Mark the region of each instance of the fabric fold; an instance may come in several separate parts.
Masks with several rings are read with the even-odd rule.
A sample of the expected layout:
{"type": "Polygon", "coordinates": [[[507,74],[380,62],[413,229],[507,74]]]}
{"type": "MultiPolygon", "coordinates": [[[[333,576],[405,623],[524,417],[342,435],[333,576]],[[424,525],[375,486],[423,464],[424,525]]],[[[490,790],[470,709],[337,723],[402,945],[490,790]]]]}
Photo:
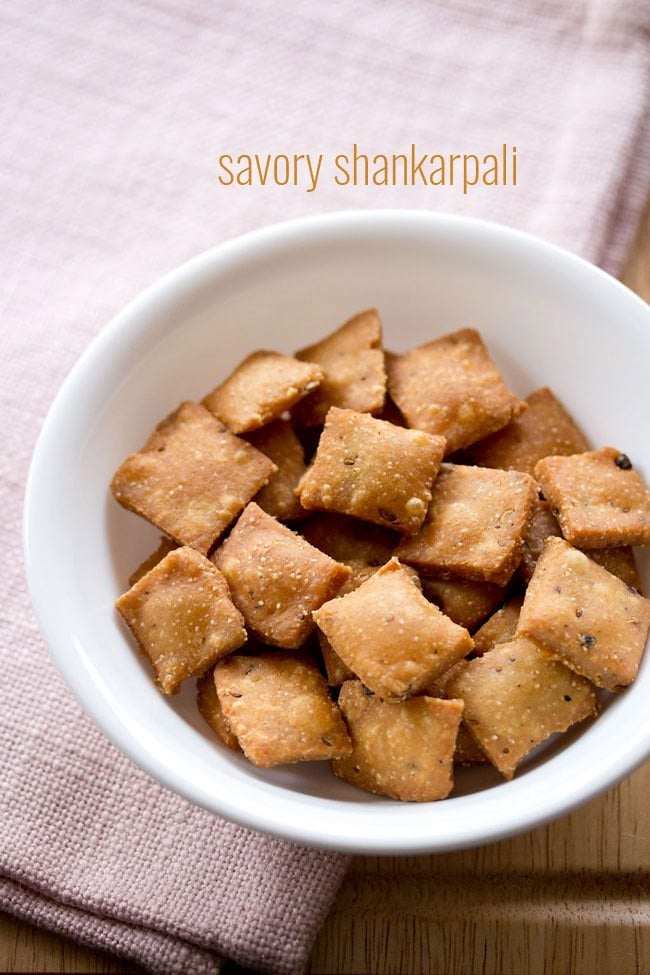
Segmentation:
{"type": "Polygon", "coordinates": [[[108,916],[95,915],[86,910],[58,902],[3,877],[0,880],[0,901],[4,909],[18,918],[44,927],[60,935],[69,937],[83,944],[127,958],[162,975],[218,975],[221,969],[221,960],[210,952],[168,935],[118,921],[108,916]]]}

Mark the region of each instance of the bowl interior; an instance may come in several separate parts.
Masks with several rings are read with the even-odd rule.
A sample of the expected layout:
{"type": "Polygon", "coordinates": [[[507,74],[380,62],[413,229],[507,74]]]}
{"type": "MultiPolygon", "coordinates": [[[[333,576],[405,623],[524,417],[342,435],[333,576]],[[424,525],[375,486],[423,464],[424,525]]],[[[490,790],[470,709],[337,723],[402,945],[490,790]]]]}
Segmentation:
{"type": "MultiPolygon", "coordinates": [[[[493,839],[549,818],[612,783],[650,751],[650,661],[645,660],[635,686],[606,701],[603,716],[538,750],[510,784],[488,768],[460,769],[452,799],[432,805],[400,804],[360,792],[336,780],[323,762],[268,770],[256,769],[215,739],[196,711],[193,683],[171,700],[161,696],[112,607],[132,571],[157,545],[159,532],[112,501],[107,486],[120,461],[143,444],[154,425],[183,399],[199,399],[245,355],[259,347],[289,352],[324,335],[354,312],[373,304],[381,310],[387,348],[401,351],[458,327],[477,326],[511,387],[522,396],[542,385],[552,385],[595,445],[613,444],[628,453],[645,476],[650,476],[650,442],[647,436],[650,394],[644,371],[650,359],[650,315],[644,305],[616,282],[582,262],[533,239],[490,225],[425,214],[383,213],[323,218],[270,229],[204,255],[167,277],[119,315],[84,356],[63,389],[47,421],[34,459],[26,512],[28,572],[35,607],[47,641],[72,689],[103,730],[131,757],[166,784],[220,814],[298,841],[345,849],[382,851],[441,850],[493,839]]],[[[648,558],[640,559],[646,584],[650,581],[648,558]]]]}

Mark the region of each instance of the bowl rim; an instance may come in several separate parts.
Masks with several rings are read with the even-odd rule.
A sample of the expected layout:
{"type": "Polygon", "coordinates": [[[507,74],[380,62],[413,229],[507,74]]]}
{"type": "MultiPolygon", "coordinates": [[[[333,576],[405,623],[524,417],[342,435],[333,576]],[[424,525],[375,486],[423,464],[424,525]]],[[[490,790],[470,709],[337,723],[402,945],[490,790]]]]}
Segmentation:
{"type": "Polygon", "coordinates": [[[75,657],[58,626],[55,609],[47,598],[48,570],[37,525],[36,486],[47,470],[48,448],[60,424],[64,422],[77,385],[92,364],[128,330],[136,329],[138,315],[156,301],[163,301],[196,278],[247,260],[251,252],[301,240],[306,233],[312,239],[332,233],[397,230],[435,224],[444,233],[445,226],[509,240],[581,275],[590,275],[594,282],[617,292],[622,299],[636,304],[650,320],[650,309],[640,297],[606,272],[582,258],[537,237],[499,223],[463,216],[408,209],[363,210],[352,209],[303,217],[255,229],[202,252],[163,275],[133,299],[104,326],[79,357],[60,388],[46,415],[33,453],[26,484],[23,514],[23,547],[28,589],[35,616],[46,646],[70,691],[92,721],[121,752],[157,781],[189,801],[242,826],[300,844],[351,853],[408,854],[469,848],[503,839],[533,829],[576,808],[617,783],[650,756],[650,728],[631,743],[623,755],[612,756],[586,777],[577,776],[561,797],[551,796],[542,808],[523,819],[517,809],[489,828],[476,828],[462,838],[446,839],[435,834],[424,840],[420,835],[378,838],[330,832],[313,821],[301,823],[300,836],[292,824],[265,809],[245,807],[225,794],[218,797],[183,779],[152,752],[141,746],[125,725],[117,722],[96,684],[89,680],[86,672],[75,663],[75,657]]]}

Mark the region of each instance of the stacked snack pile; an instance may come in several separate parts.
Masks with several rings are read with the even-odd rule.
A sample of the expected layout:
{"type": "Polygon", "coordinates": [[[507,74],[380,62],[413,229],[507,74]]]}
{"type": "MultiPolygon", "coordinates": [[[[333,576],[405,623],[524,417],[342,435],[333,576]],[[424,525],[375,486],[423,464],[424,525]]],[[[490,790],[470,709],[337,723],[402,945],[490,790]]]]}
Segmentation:
{"type": "Polygon", "coordinates": [[[453,765],[490,762],[509,780],[524,757],[548,737],[598,713],[601,690],[616,691],[635,680],[650,625],[650,601],[643,597],[632,545],[650,545],[650,492],[624,452],[608,447],[594,451],[550,388],[539,389],[522,401],[508,390],[476,330],[465,329],[399,355],[383,352],[380,316],[373,310],[360,313],[319,343],[290,356],[258,350],[200,403],[185,402],[158,426],[144,448],[124,461],[112,480],[114,498],[167,533],[158,550],[136,571],[116,605],[153,667],[160,690],[172,695],[185,679],[198,678],[198,709],[223,742],[258,766],[329,759],[336,776],[362,789],[397,799],[423,801],[445,798],[453,787],[453,765]]]}

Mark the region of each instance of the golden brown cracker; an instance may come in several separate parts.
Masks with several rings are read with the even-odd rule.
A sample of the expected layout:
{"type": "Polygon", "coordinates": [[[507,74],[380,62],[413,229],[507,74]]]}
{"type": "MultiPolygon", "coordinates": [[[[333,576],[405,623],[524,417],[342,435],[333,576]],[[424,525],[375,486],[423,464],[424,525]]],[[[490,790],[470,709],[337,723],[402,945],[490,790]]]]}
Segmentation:
{"type": "Polygon", "coordinates": [[[436,698],[447,698],[447,687],[457,673],[461,671],[467,659],[461,658],[433,679],[427,682],[419,693],[436,698]]]}
{"type": "Polygon", "coordinates": [[[188,545],[205,554],[245,505],[269,479],[276,468],[272,462],[249,444],[233,435],[201,405],[185,401],[177,410],[160,423],[141,451],[126,459],[114,476],[110,489],[120,504],[147,519],[182,545],[188,545]]]}
{"type": "Polygon", "coordinates": [[[644,649],[650,621],[650,602],[594,561],[562,539],[549,538],[539,559],[525,596],[518,627],[518,635],[532,639],[575,671],[589,678],[593,683],[611,690],[630,684],[635,678],[644,649]]]}
{"type": "Polygon", "coordinates": [[[368,688],[384,698],[402,698],[414,693],[470,651],[473,644],[468,632],[454,623],[424,597],[401,565],[395,559],[380,568],[355,591],[326,603],[313,614],[316,622],[337,654],[368,688]]]}
{"type": "Polygon", "coordinates": [[[177,543],[168,537],[162,536],[158,547],[149,557],[145,559],[129,577],[129,586],[133,586],[137,582],[160,562],[169,552],[174,550],[178,547],[177,543]]]}
{"type": "Polygon", "coordinates": [[[401,536],[392,531],[360,520],[356,518],[332,512],[315,512],[300,527],[301,532],[310,543],[337,561],[355,567],[360,565],[379,566],[390,560],[401,536]]]}
{"type": "Polygon", "coordinates": [[[453,786],[453,757],[460,720],[463,708],[461,702],[438,700],[426,697],[413,697],[405,701],[394,703],[385,702],[374,695],[368,695],[359,681],[349,681],[344,684],[339,697],[339,705],[345,717],[352,740],[352,753],[348,757],[334,761],[332,765],[335,774],[344,781],[366,791],[405,801],[431,801],[446,798],[453,786]]]}
{"type": "Polygon", "coordinates": [[[505,426],[525,408],[525,404],[507,389],[478,332],[472,329],[463,329],[413,349],[404,355],[387,357],[388,391],[409,426],[446,438],[448,454],[468,446],[505,426]]]}
{"type": "Polygon", "coordinates": [[[427,599],[434,603],[451,619],[471,632],[489,616],[505,599],[506,589],[489,583],[422,575],[421,580],[422,590],[427,599]]]}
{"type": "Polygon", "coordinates": [[[222,661],[215,669],[215,679],[218,696],[224,714],[229,722],[246,757],[256,766],[267,767],[297,762],[338,758],[350,754],[351,745],[348,733],[337,705],[330,699],[326,684],[315,663],[307,655],[274,651],[251,656],[233,656],[222,661]]]}
{"type": "Polygon", "coordinates": [[[294,411],[294,416],[298,424],[306,426],[322,426],[329,410],[332,406],[368,413],[379,413],[383,408],[386,389],[386,375],[382,345],[382,330],[378,312],[373,308],[356,315],[323,340],[296,353],[296,357],[301,360],[315,363],[323,370],[323,379],[318,389],[300,403],[294,411]]]}
{"type": "Polygon", "coordinates": [[[488,757],[468,729],[464,721],[462,721],[459,727],[455,750],[453,760],[455,766],[462,766],[467,767],[479,765],[483,765],[489,763],[488,757]]]}
{"type": "MultiPolygon", "coordinates": [[[[453,761],[455,765],[470,766],[488,763],[487,757],[469,732],[463,720],[460,722],[453,761]]],[[[447,688],[456,674],[461,671],[466,661],[463,659],[452,666],[437,678],[427,684],[422,692],[425,696],[444,699],[448,698],[447,688]]]]}
{"type": "Polygon", "coordinates": [[[387,393],[384,406],[380,413],[376,414],[378,418],[400,427],[406,427],[407,425],[397,406],[387,393]]]}
{"type": "MultiPolygon", "coordinates": [[[[356,676],[332,648],[327,638],[322,630],[318,630],[318,638],[327,676],[328,684],[333,687],[341,686],[345,680],[350,679],[356,676]]],[[[340,589],[337,596],[341,597],[356,589],[378,570],[373,566],[357,566],[352,568],[351,574],[340,589]]],[[[421,582],[416,572],[409,567],[403,567],[417,587],[421,590],[421,582]]]]}
{"type": "Polygon", "coordinates": [[[473,653],[480,655],[490,650],[498,644],[508,642],[514,638],[516,633],[523,600],[523,596],[517,595],[512,598],[486,621],[473,635],[474,645],[473,653]]]}
{"type": "Polygon", "coordinates": [[[545,387],[532,392],[525,400],[528,408],[505,427],[470,448],[469,453],[473,463],[483,467],[517,470],[531,475],[539,459],[552,455],[568,455],[589,450],[589,445],[584,435],[551,389],[545,387]]]}
{"type": "MultiPolygon", "coordinates": [[[[329,686],[334,687],[340,687],[347,679],[352,679],[356,676],[333,649],[323,631],[318,629],[318,638],[329,686]]],[[[337,598],[355,590],[376,571],[376,567],[366,566],[357,566],[352,568],[350,576],[345,580],[338,593],[337,598]]]]}
{"type": "Polygon", "coordinates": [[[431,498],[431,486],[438,472],[444,451],[444,440],[419,431],[407,430],[365,414],[333,407],[329,412],[314,461],[299,485],[298,492],[303,507],[336,511],[403,532],[415,533],[422,524],[431,498]]]}
{"type": "Polygon", "coordinates": [[[548,457],[538,462],[535,468],[535,474],[567,541],[580,548],[600,548],[650,544],[650,491],[625,454],[612,447],[606,447],[599,450],[563,457],[548,457]]]}
{"type": "Polygon", "coordinates": [[[432,489],[432,499],[426,521],[417,535],[403,540],[395,553],[399,558],[427,572],[444,573],[476,581],[490,582],[505,587],[521,560],[525,535],[531,521],[536,491],[535,481],[528,475],[517,472],[444,464],[432,489]]]}
{"type": "Polygon", "coordinates": [[[464,702],[463,720],[480,747],[506,779],[511,779],[517,767],[528,753],[552,734],[565,731],[572,725],[598,713],[598,700],[593,686],[585,679],[577,675],[527,639],[517,638],[511,642],[500,644],[485,654],[463,664],[447,687],[447,694],[464,702]]]}
{"type": "Polygon", "coordinates": [[[556,519],[553,514],[547,501],[539,497],[535,501],[531,521],[524,540],[522,559],[518,571],[521,578],[528,583],[533,574],[536,563],[542,551],[547,538],[555,536],[561,537],[561,531],[556,519]]]}
{"type": "Polygon", "coordinates": [[[230,724],[223,711],[217,694],[214,671],[212,668],[197,681],[197,703],[198,709],[204,719],[227,746],[233,750],[240,751],[239,744],[230,724]]]}
{"type": "Polygon", "coordinates": [[[583,549],[584,553],[591,559],[619,578],[627,585],[635,589],[639,594],[644,595],[642,581],[632,547],[616,547],[604,549],[583,549]]]}
{"type": "Polygon", "coordinates": [[[306,470],[303,448],[289,420],[277,420],[247,435],[246,439],[276,465],[277,469],[268,482],[255,497],[255,501],[264,511],[280,520],[295,520],[307,515],[295,494],[295,489],[306,470]]]}
{"type": "Polygon", "coordinates": [[[280,417],[300,400],[318,387],[324,377],[321,369],[315,364],[302,362],[292,357],[269,351],[257,351],[243,360],[225,381],[204,397],[201,403],[234,433],[242,433],[254,430],[280,417]]]}
{"type": "Polygon", "coordinates": [[[206,558],[192,548],[182,547],[171,552],[116,602],[116,606],[154,668],[158,685],[165,694],[175,693],[184,679],[201,674],[221,657],[240,647],[247,639],[242,617],[231,600],[227,583],[220,571],[206,558]]]}
{"type": "Polygon", "coordinates": [[[335,652],[332,648],[331,645],[323,633],[319,630],[319,637],[320,647],[326,672],[327,682],[330,687],[339,687],[347,680],[352,679],[356,676],[353,672],[335,652]]]}
{"type": "MultiPolygon", "coordinates": [[[[536,563],[543,549],[546,539],[552,537],[563,537],[559,525],[551,510],[547,501],[537,500],[530,527],[526,536],[522,560],[518,571],[522,579],[528,584],[533,573],[536,563]]],[[[594,560],[642,594],[642,582],[633,550],[628,545],[603,549],[581,549],[590,558],[594,560]]]]}
{"type": "Polygon", "coordinates": [[[300,648],[313,629],[312,612],[336,594],[350,573],[350,569],[337,563],[251,502],[247,507],[229,536],[212,557],[227,579],[233,599],[253,633],[266,643],[288,649],[300,648]]]}

